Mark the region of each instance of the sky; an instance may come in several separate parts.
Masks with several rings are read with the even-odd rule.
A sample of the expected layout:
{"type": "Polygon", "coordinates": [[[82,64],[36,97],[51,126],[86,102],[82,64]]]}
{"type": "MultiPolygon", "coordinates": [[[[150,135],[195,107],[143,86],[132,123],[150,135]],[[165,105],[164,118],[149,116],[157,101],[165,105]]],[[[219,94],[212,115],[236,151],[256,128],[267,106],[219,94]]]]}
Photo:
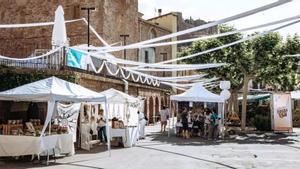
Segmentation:
{"type": "MultiPolygon", "coordinates": [[[[213,21],[221,19],[249,10],[265,5],[269,3],[276,2],[276,0],[139,0],[139,12],[144,14],[143,18],[146,19],[156,16],[155,9],[162,9],[162,14],[170,12],[182,12],[184,18],[190,18],[197,19],[199,18],[206,21],[213,21]]],[[[234,26],[238,29],[244,28],[261,24],[297,15],[300,15],[300,0],[294,0],[291,2],[259,13],[234,21],[227,23],[234,26]]],[[[300,23],[287,27],[278,32],[284,37],[297,33],[300,35],[300,23]]],[[[263,31],[269,28],[263,28],[255,31],[263,31]]],[[[249,34],[254,32],[245,32],[249,34]]]]}

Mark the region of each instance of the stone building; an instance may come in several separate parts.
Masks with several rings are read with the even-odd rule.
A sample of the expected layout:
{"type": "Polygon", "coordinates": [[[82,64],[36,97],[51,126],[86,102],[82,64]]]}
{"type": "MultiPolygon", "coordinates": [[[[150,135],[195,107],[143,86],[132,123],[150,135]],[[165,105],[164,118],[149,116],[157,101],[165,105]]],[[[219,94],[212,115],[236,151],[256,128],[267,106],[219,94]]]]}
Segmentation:
{"type": "MultiPolygon", "coordinates": [[[[65,20],[70,20],[82,18],[87,18],[87,11],[81,10],[82,7],[94,7],[97,9],[91,12],[90,19],[90,23],[100,35],[110,44],[122,42],[124,40],[119,36],[125,34],[130,36],[126,40],[127,45],[144,40],[171,33],[171,31],[159,25],[154,24],[141,18],[142,14],[138,12],[138,0],[8,0],[0,0],[0,24],[15,24],[30,23],[49,22],[53,21],[56,8],[60,5],[64,8],[65,16],[65,20]]],[[[52,26],[43,26],[41,27],[20,28],[6,29],[0,29],[0,55],[20,58],[29,56],[36,53],[42,49],[47,50],[52,48],[51,44],[52,26]]],[[[129,94],[137,96],[141,96],[145,98],[145,113],[151,121],[149,122],[154,122],[161,105],[169,103],[166,93],[170,90],[167,88],[157,87],[139,84],[129,81],[129,94]]],[[[121,79],[104,75],[97,75],[90,72],[83,72],[79,70],[72,70],[72,73],[76,74],[76,83],[80,84],[96,91],[102,91],[112,87],[123,91],[127,83],[121,79]]],[[[157,62],[170,59],[172,55],[171,47],[157,47],[157,48],[126,50],[127,60],[146,62],[157,62]]],[[[83,21],[79,21],[66,24],[69,41],[70,45],[87,44],[87,26],[83,21]]],[[[103,44],[91,32],[91,45],[99,46],[103,44]]],[[[119,58],[124,58],[123,51],[112,53],[119,58]]],[[[59,73],[64,73],[69,70],[62,69],[59,73]]],[[[15,69],[24,73],[25,68],[21,69],[15,69]]],[[[49,73],[56,74],[56,70],[49,73]]],[[[167,75],[161,73],[156,75],[167,75]]],[[[25,69],[29,72],[33,71],[25,69]]]]}
{"type": "MultiPolygon", "coordinates": [[[[195,20],[191,18],[187,19],[184,19],[181,12],[172,12],[164,14],[162,14],[162,10],[158,8],[158,16],[147,20],[148,21],[156,25],[158,25],[167,29],[174,33],[180,31],[202,25],[209,23],[208,22],[198,19],[195,20]]],[[[172,41],[188,39],[195,38],[206,35],[214,34],[218,33],[218,26],[214,26],[206,29],[194,32],[176,37],[172,38],[172,41]]],[[[180,52],[185,48],[192,44],[191,42],[189,43],[180,44],[176,45],[172,45],[172,58],[176,58],[177,56],[177,52],[180,52]]],[[[177,75],[174,71],[173,76],[183,76],[195,74],[195,72],[193,71],[183,71],[178,74],[177,75]]]]}

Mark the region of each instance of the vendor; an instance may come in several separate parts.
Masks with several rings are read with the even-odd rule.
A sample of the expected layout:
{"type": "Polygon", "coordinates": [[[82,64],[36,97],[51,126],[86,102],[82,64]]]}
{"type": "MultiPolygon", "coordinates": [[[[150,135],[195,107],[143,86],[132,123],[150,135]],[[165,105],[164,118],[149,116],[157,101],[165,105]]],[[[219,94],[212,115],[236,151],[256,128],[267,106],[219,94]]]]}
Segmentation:
{"type": "Polygon", "coordinates": [[[99,139],[101,143],[100,144],[104,143],[103,142],[104,140],[106,144],[107,140],[106,129],[106,123],[105,119],[103,115],[103,110],[101,109],[98,114],[99,115],[98,126],[98,139],[99,139]]]}

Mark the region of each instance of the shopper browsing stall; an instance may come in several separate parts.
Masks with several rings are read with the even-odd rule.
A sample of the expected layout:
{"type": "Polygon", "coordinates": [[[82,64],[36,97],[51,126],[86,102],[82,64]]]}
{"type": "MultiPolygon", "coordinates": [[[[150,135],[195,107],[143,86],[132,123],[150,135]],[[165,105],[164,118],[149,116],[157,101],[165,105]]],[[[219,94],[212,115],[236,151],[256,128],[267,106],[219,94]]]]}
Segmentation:
{"type": "Polygon", "coordinates": [[[210,125],[210,119],[211,113],[210,109],[207,108],[204,110],[205,116],[204,131],[204,137],[208,138],[209,129],[210,125]]]}
{"type": "Polygon", "coordinates": [[[166,127],[167,125],[167,121],[170,115],[169,109],[166,108],[166,106],[163,106],[161,111],[160,112],[161,129],[161,132],[165,132],[166,127]]]}
{"type": "Polygon", "coordinates": [[[213,110],[210,116],[210,121],[209,134],[209,138],[214,140],[217,139],[219,132],[219,121],[220,119],[217,112],[214,110],[213,110]]]}
{"type": "Polygon", "coordinates": [[[106,124],[105,120],[103,116],[103,110],[100,110],[99,113],[98,128],[98,139],[99,139],[101,143],[99,144],[103,143],[103,141],[107,142],[106,128],[106,124]]]}
{"type": "Polygon", "coordinates": [[[181,114],[182,130],[182,134],[183,138],[187,139],[188,138],[189,138],[188,123],[188,113],[187,108],[184,108],[183,112],[181,114]]]}

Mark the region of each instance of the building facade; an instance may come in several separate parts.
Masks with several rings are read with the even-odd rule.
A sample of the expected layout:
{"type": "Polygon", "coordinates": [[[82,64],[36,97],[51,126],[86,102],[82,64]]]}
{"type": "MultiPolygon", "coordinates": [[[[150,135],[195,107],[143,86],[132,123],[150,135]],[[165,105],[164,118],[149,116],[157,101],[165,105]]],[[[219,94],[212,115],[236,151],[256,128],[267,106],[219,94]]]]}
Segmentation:
{"type": "MultiPolygon", "coordinates": [[[[124,40],[121,35],[129,35],[126,39],[126,44],[130,44],[171,33],[169,30],[142,19],[141,15],[138,11],[138,0],[49,0],[0,0],[1,4],[0,9],[0,24],[16,24],[29,23],[52,22],[54,19],[55,11],[59,5],[62,5],[65,13],[65,20],[71,20],[83,18],[87,18],[87,11],[81,10],[82,7],[95,7],[96,11],[91,11],[90,16],[90,23],[101,37],[109,44],[117,43],[122,44],[124,40]]],[[[167,95],[169,88],[164,88],[135,83],[131,81],[125,82],[121,79],[103,75],[97,75],[90,72],[83,72],[79,70],[72,70],[76,75],[76,83],[97,91],[102,91],[112,87],[123,91],[128,82],[129,94],[145,98],[145,112],[150,122],[154,122],[162,105],[169,103],[167,95]]],[[[43,26],[40,27],[0,29],[0,55],[18,58],[22,58],[34,55],[40,51],[51,49],[52,26],[43,26]]],[[[157,47],[157,48],[126,50],[126,59],[136,61],[151,63],[170,59],[172,56],[171,51],[171,47],[157,47]]],[[[87,43],[87,26],[82,20],[77,22],[67,23],[66,25],[70,46],[87,43]]],[[[97,46],[104,45],[91,32],[90,39],[91,45],[97,46]]],[[[112,53],[117,57],[124,58],[124,51],[112,53]]],[[[19,69],[15,70],[23,73],[25,69],[29,72],[28,68],[19,69]]],[[[162,76],[167,74],[159,73],[153,74],[162,76]]],[[[50,74],[55,74],[56,70],[50,71],[50,74]]],[[[59,72],[71,71],[63,69],[59,72]]]]}
{"type": "MultiPolygon", "coordinates": [[[[195,19],[190,18],[188,19],[184,19],[181,12],[172,12],[164,14],[162,14],[162,10],[161,9],[157,10],[159,11],[158,16],[153,18],[148,19],[147,21],[151,22],[156,25],[158,25],[165,28],[169,30],[173,33],[191,28],[209,23],[203,20],[199,19],[193,20],[195,19]]],[[[182,40],[187,39],[196,38],[202,36],[214,34],[218,33],[218,26],[214,26],[203,30],[198,31],[172,38],[172,41],[182,40]]],[[[177,58],[177,53],[180,52],[191,45],[193,43],[191,42],[189,43],[180,44],[176,45],[172,45],[172,59],[177,58]]],[[[173,76],[181,76],[192,75],[196,73],[193,71],[183,71],[179,73],[173,72],[173,76]]]]}

